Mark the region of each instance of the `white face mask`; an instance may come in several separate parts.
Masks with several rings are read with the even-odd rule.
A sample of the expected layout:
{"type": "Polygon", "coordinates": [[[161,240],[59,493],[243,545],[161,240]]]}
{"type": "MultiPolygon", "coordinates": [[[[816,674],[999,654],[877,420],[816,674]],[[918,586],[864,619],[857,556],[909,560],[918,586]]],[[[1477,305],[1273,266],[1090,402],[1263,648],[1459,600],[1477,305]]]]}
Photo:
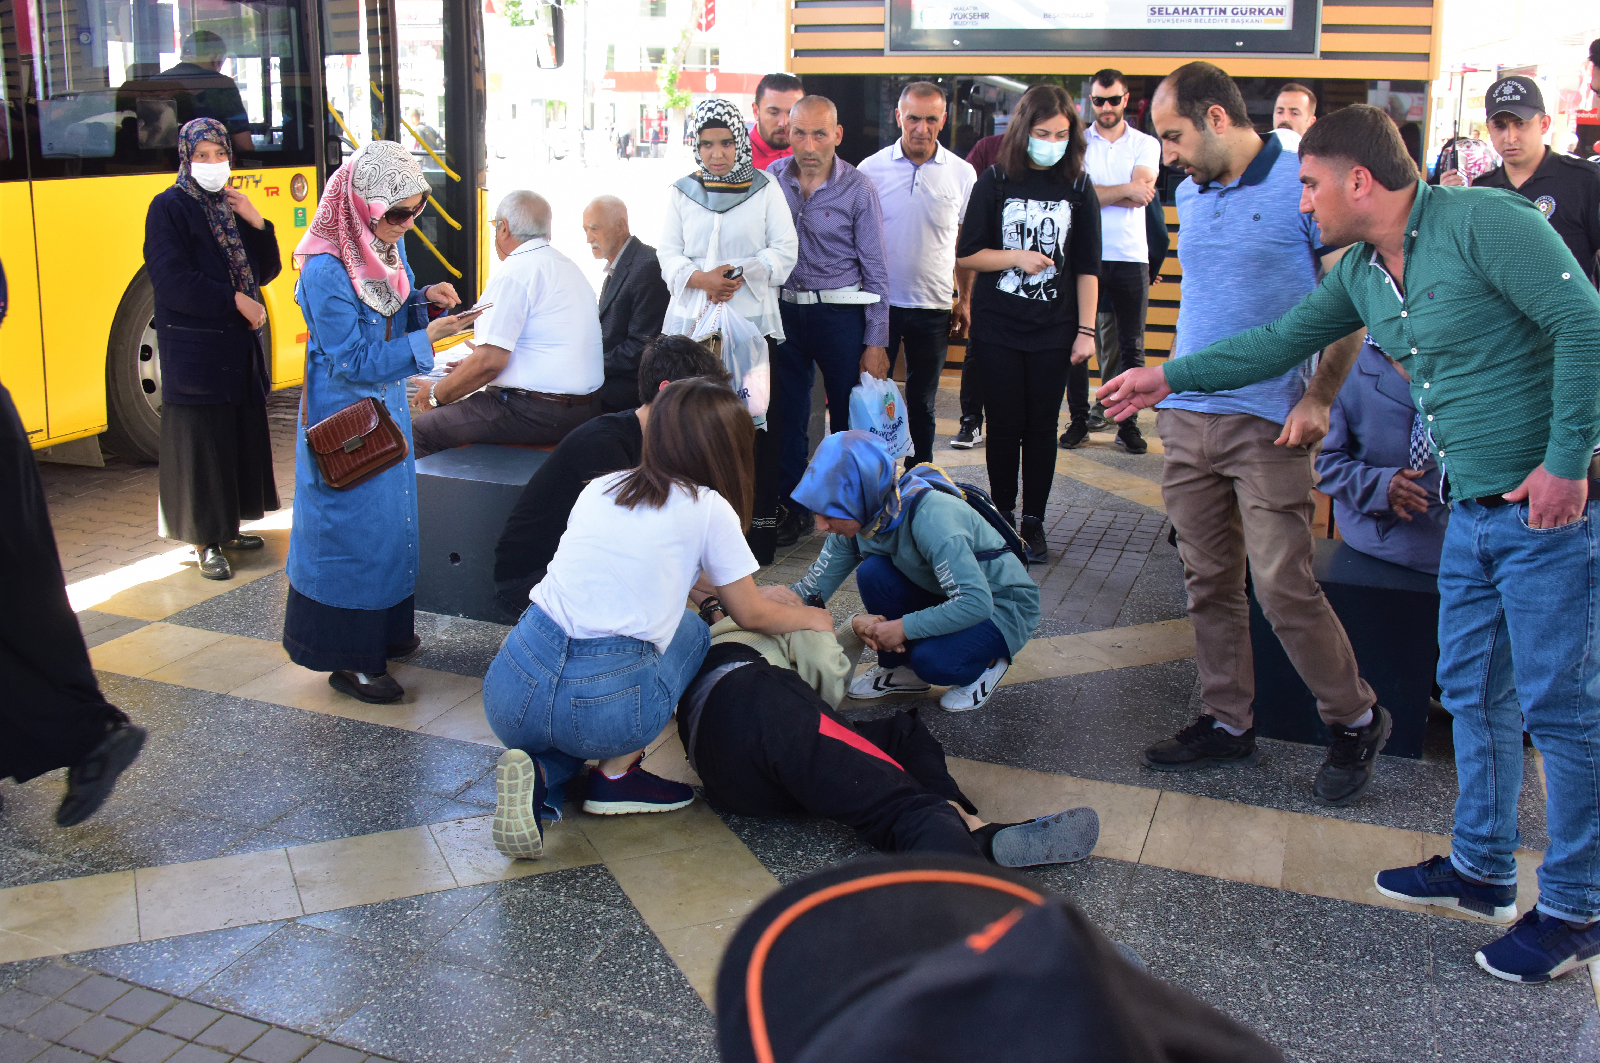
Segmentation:
{"type": "Polygon", "coordinates": [[[229,162],[213,163],[191,163],[189,168],[191,176],[200,187],[209,192],[218,192],[227,184],[231,171],[229,162]]]}

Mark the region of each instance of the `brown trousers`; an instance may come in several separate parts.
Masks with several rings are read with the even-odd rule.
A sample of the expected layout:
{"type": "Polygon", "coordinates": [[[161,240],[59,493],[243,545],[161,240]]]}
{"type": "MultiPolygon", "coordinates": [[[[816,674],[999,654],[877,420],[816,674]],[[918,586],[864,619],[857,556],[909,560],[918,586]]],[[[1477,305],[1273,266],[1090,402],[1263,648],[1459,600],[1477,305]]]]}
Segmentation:
{"type": "Polygon", "coordinates": [[[572,429],[601,414],[602,408],[598,389],[581,405],[569,405],[527,394],[490,388],[473,393],[460,400],[413,414],[413,451],[419,459],[442,450],[478,443],[537,446],[558,444],[572,429]]]}
{"type": "Polygon", "coordinates": [[[1312,573],[1313,461],[1308,449],[1275,446],[1281,425],[1245,414],[1211,414],[1168,408],[1158,411],[1158,427],[1165,451],[1162,491],[1184,566],[1189,614],[1193,622],[1203,710],[1231,726],[1248,729],[1253,723],[1254,678],[1246,584],[1247,561],[1257,600],[1293,665],[1317,699],[1319,713],[1327,723],[1349,724],[1376,703],[1375,693],[1359,675],[1349,639],[1312,573]]]}

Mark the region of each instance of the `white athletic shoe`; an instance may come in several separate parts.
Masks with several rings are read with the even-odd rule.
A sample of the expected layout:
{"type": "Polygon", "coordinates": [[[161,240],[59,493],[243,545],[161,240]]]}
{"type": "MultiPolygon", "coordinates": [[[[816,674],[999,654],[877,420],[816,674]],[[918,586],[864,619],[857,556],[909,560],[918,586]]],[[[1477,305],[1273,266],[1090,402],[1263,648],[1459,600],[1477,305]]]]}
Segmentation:
{"type": "Polygon", "coordinates": [[[951,687],[940,699],[940,707],[951,712],[962,712],[974,710],[981,707],[990,699],[1010,665],[1010,659],[1002,657],[993,661],[972,684],[951,687]]]}
{"type": "Polygon", "coordinates": [[[853,680],[848,689],[849,697],[856,699],[873,699],[894,694],[922,693],[930,689],[930,685],[918,677],[910,667],[902,665],[888,670],[875,664],[869,671],[853,680]]]}

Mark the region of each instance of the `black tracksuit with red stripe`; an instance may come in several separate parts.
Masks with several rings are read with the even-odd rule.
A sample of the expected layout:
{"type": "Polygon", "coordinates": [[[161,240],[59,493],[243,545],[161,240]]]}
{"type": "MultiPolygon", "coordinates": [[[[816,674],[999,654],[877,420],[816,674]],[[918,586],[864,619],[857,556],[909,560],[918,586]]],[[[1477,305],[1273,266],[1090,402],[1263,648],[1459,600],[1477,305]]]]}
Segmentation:
{"type": "Polygon", "coordinates": [[[985,857],[984,836],[970,832],[949,801],[977,812],[946,771],[942,747],[912,711],[855,725],[841,717],[794,671],[769,664],[753,649],[737,643],[713,645],[679,708],[678,721],[682,742],[712,801],[742,815],[764,816],[804,812],[852,826],[869,843],[885,851],[926,851],[985,857]],[[694,696],[703,677],[732,663],[739,665],[718,679],[695,711],[694,696]]]}

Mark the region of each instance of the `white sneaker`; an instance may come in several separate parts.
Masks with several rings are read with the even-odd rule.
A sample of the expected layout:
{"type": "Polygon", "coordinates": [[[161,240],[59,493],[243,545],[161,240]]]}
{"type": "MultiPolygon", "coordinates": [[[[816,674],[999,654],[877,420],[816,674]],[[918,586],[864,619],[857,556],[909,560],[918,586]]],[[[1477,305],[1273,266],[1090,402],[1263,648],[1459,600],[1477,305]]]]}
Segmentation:
{"type": "Polygon", "coordinates": [[[892,694],[922,693],[930,689],[930,685],[918,677],[910,667],[902,665],[888,670],[875,664],[869,671],[853,680],[848,689],[849,697],[856,699],[873,699],[892,694]]]}
{"type": "Polygon", "coordinates": [[[974,682],[968,685],[951,687],[940,699],[940,707],[951,712],[962,712],[974,710],[981,707],[990,699],[1010,665],[1010,658],[998,658],[992,662],[974,682]]]}

